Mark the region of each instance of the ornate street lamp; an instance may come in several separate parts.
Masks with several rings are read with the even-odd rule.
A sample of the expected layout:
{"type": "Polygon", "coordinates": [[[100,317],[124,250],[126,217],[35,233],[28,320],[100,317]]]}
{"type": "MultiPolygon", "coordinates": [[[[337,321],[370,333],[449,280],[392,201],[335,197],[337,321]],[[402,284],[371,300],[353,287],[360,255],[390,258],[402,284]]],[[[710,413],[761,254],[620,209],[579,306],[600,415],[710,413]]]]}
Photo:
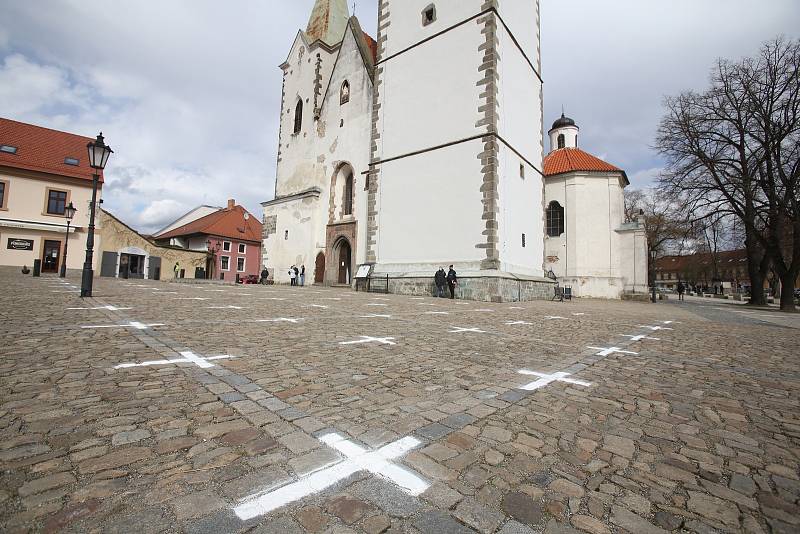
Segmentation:
{"type": "Polygon", "coordinates": [[[103,170],[113,150],[104,143],[104,138],[101,132],[94,141],[87,144],[90,167],[94,170],[92,184],[92,197],[90,207],[90,215],[87,238],[86,256],[82,274],[81,297],[92,297],[93,273],[93,256],[95,221],[95,215],[97,199],[97,192],[99,180],[99,172],[103,170]]]}
{"type": "Polygon", "coordinates": [[[64,247],[64,251],[63,262],[61,268],[60,277],[65,279],[67,267],[67,261],[68,245],[70,226],[71,221],[74,217],[76,210],[71,201],[68,206],[65,207],[65,211],[64,215],[67,221],[66,237],[64,247]]]}

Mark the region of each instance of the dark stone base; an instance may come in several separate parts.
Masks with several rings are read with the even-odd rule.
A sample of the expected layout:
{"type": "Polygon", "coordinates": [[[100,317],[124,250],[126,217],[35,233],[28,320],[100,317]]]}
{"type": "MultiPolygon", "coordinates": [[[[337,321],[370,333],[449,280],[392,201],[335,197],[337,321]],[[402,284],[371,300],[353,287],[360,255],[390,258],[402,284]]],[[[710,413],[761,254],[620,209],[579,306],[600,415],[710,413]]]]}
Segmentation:
{"type": "MultiPolygon", "coordinates": [[[[553,298],[555,282],[544,279],[530,279],[499,276],[468,276],[459,278],[459,284],[455,292],[456,299],[486,302],[516,302],[538,300],[549,300],[553,298]]],[[[432,277],[395,277],[389,276],[389,293],[416,296],[436,296],[437,292],[432,277]]],[[[449,289],[445,286],[445,294],[449,299],[449,289]]]]}

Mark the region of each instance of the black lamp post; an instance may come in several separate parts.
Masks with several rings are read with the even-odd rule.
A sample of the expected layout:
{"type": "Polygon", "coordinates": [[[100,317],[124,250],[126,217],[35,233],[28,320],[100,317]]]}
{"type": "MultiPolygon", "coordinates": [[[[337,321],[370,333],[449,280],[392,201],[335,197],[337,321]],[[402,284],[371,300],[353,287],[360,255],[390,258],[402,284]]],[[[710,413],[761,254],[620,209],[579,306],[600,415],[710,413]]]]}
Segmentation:
{"type": "Polygon", "coordinates": [[[81,297],[92,297],[93,273],[93,256],[95,221],[95,215],[97,199],[97,192],[99,180],[99,172],[103,170],[113,150],[109,146],[105,145],[103,136],[101,132],[94,141],[87,144],[90,167],[94,170],[92,184],[92,197],[90,207],[90,215],[87,238],[86,256],[82,274],[81,297]]]}
{"type": "Polygon", "coordinates": [[[65,279],[67,267],[67,263],[68,243],[69,238],[70,224],[77,210],[76,210],[71,201],[68,206],[66,206],[64,215],[67,221],[66,240],[65,239],[63,262],[61,268],[60,277],[65,279]]]}

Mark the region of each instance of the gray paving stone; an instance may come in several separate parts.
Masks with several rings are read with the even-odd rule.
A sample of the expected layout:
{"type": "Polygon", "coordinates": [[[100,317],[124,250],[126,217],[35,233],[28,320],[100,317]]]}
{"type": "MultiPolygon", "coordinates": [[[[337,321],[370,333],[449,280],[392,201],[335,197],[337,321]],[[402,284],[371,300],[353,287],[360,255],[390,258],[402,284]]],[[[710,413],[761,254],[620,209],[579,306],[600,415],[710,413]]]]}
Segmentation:
{"type": "Polygon", "coordinates": [[[474,534],[476,531],[459,523],[452,518],[449,513],[436,510],[432,510],[424,512],[416,519],[412,523],[415,528],[424,534],[474,534]]]}
{"type": "Polygon", "coordinates": [[[218,395],[219,399],[227,404],[232,404],[230,403],[241,401],[246,399],[241,393],[235,392],[229,392],[227,393],[223,393],[218,395]]]}
{"type": "Polygon", "coordinates": [[[453,429],[442,424],[438,423],[432,423],[417,430],[416,434],[428,440],[436,441],[447,435],[453,431],[453,429]]]}
{"type": "Polygon", "coordinates": [[[470,424],[474,423],[477,419],[471,415],[464,413],[457,414],[453,414],[442,420],[438,423],[453,429],[459,430],[470,424]]]}
{"type": "Polygon", "coordinates": [[[356,484],[347,491],[353,495],[372,503],[389,515],[397,517],[408,518],[415,514],[422,506],[418,499],[409,495],[393,484],[378,477],[370,477],[363,481],[356,484]]]}

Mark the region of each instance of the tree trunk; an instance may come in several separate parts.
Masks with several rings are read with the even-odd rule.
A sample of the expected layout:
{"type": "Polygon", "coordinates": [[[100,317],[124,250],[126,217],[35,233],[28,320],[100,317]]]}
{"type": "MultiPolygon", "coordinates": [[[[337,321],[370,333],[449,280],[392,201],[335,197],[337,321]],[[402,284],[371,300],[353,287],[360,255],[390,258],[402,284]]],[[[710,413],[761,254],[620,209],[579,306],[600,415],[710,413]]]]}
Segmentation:
{"type": "Polygon", "coordinates": [[[766,299],[764,293],[764,282],[769,263],[765,253],[757,243],[757,238],[753,235],[753,231],[749,227],[746,231],[747,236],[745,241],[746,245],[748,266],[748,274],[750,279],[751,289],[751,295],[748,305],[755,306],[766,306],[766,299]]]}
{"type": "Polygon", "coordinates": [[[781,284],[782,288],[780,302],[780,307],[781,311],[793,312],[797,310],[794,303],[794,289],[798,274],[797,269],[790,269],[781,276],[781,284]]]}

